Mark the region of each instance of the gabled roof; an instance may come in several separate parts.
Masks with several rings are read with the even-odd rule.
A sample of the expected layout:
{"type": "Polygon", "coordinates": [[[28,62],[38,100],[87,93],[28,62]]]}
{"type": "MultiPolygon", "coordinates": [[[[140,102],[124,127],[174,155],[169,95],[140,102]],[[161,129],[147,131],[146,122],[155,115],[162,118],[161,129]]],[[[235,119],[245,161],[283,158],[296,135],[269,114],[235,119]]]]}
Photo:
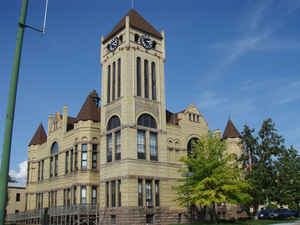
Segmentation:
{"type": "Polygon", "coordinates": [[[43,126],[42,123],[41,123],[35,133],[28,146],[35,145],[40,145],[46,142],[47,142],[47,135],[43,126]]]}
{"type": "Polygon", "coordinates": [[[139,14],[133,9],[131,9],[119,22],[113,29],[105,38],[103,42],[104,43],[106,42],[123,29],[125,28],[126,20],[126,16],[129,16],[130,23],[130,27],[147,33],[157,38],[162,39],[162,35],[148,22],[139,14]]]}
{"type": "Polygon", "coordinates": [[[234,125],[231,120],[230,118],[227,123],[226,127],[223,134],[223,139],[230,138],[240,138],[241,136],[239,132],[234,125]]]}
{"type": "Polygon", "coordinates": [[[91,120],[95,122],[99,122],[100,120],[100,107],[98,107],[98,104],[100,99],[96,91],[94,90],[89,94],[80,111],[77,116],[77,120],[75,121],[84,121],[91,120]]]}

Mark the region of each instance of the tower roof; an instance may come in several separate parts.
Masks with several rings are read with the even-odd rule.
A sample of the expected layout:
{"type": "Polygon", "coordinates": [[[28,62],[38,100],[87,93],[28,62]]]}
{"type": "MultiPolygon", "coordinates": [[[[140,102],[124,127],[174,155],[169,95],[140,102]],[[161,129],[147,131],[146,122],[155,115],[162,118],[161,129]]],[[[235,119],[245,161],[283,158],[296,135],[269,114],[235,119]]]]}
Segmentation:
{"type": "Polygon", "coordinates": [[[225,128],[225,130],[223,134],[223,139],[230,138],[237,138],[241,137],[240,133],[239,132],[234,125],[231,120],[232,119],[229,119],[225,128]]]}
{"type": "Polygon", "coordinates": [[[96,91],[94,90],[89,94],[80,111],[77,116],[77,121],[84,121],[91,120],[95,122],[99,122],[100,120],[100,107],[98,107],[98,103],[100,99],[96,91]]]}
{"type": "Polygon", "coordinates": [[[46,142],[47,142],[47,135],[43,126],[42,123],[41,123],[35,133],[28,146],[35,145],[40,145],[46,142]]]}
{"type": "Polygon", "coordinates": [[[126,20],[126,16],[129,16],[130,23],[130,27],[152,35],[153,36],[157,38],[162,39],[162,35],[148,22],[139,14],[133,9],[131,9],[119,22],[113,29],[105,38],[103,42],[104,43],[108,41],[111,38],[117,33],[121,31],[121,30],[125,28],[126,20]]]}

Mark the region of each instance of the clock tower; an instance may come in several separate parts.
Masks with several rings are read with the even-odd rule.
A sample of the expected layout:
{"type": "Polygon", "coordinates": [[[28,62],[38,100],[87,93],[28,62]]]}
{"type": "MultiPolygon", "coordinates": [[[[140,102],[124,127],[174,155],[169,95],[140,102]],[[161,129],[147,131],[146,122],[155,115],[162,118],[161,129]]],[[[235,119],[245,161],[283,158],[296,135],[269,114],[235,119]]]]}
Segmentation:
{"type": "MultiPolygon", "coordinates": [[[[164,180],[168,178],[167,157],[167,147],[165,85],[164,71],[165,53],[165,45],[164,32],[159,32],[132,8],[121,20],[106,37],[102,37],[101,44],[102,85],[101,92],[102,97],[101,118],[101,146],[100,191],[100,207],[104,210],[110,208],[112,218],[126,220],[126,224],[138,224],[137,220],[144,221],[145,214],[150,221],[156,210],[160,210],[164,206],[163,193],[165,184],[164,180]],[[146,210],[153,210],[149,215],[146,210]],[[134,221],[131,213],[135,214],[134,221]]],[[[105,216],[109,220],[110,216],[105,216]]]]}

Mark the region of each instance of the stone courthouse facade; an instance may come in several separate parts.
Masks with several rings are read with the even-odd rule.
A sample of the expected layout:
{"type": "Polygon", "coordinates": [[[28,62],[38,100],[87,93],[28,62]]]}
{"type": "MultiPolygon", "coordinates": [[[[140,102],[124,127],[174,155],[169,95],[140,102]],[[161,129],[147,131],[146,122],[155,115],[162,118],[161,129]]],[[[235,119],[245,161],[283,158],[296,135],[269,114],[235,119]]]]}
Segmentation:
{"type": "MultiPolygon", "coordinates": [[[[89,93],[76,118],[69,115],[66,105],[62,111],[48,117],[47,133],[41,123],[28,146],[28,171],[25,204],[25,212],[10,218],[26,224],[41,223],[46,220],[51,224],[122,224],[126,225],[145,224],[173,224],[187,222],[187,212],[175,203],[176,195],[172,188],[182,176],[179,171],[183,164],[178,160],[191,150],[191,143],[209,132],[208,124],[194,104],[190,104],[187,108],[177,113],[170,112],[166,108],[164,63],[166,59],[165,38],[164,32],[159,32],[132,8],[101,42],[102,85],[101,90],[101,102],[96,90],[89,93]]],[[[238,145],[240,136],[230,120],[223,135],[228,141],[229,148],[236,152],[240,151],[238,145]]]]}

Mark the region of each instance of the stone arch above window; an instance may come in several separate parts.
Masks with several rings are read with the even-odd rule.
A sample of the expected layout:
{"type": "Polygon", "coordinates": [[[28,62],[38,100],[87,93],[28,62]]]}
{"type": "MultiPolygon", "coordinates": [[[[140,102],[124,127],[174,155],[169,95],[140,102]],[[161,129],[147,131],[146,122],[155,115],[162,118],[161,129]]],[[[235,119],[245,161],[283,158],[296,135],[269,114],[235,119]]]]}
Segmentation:
{"type": "Polygon", "coordinates": [[[107,127],[107,131],[109,131],[116,128],[120,127],[121,124],[120,121],[119,117],[115,115],[116,116],[112,116],[109,121],[107,127]]]}
{"type": "Polygon", "coordinates": [[[58,148],[59,150],[58,143],[56,142],[54,142],[51,147],[51,155],[58,153],[58,148]]]}
{"type": "Polygon", "coordinates": [[[138,119],[138,123],[136,123],[140,126],[148,127],[151,128],[155,128],[156,130],[157,126],[155,119],[150,115],[148,114],[142,114],[138,119]]]}
{"type": "Polygon", "coordinates": [[[187,146],[187,155],[190,156],[194,149],[193,147],[193,143],[198,143],[199,142],[199,138],[194,137],[190,139],[187,146]]]}

